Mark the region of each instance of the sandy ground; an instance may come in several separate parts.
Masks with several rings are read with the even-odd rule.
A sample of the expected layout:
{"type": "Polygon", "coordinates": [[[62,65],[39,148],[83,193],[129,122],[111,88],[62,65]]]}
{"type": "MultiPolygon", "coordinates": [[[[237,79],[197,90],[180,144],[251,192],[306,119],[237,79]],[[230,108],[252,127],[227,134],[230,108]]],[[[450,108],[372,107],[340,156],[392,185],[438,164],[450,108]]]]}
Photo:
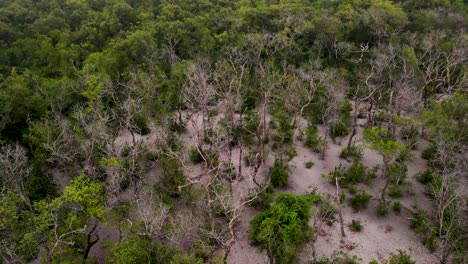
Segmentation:
{"type": "MultiPolygon", "coordinates": [[[[353,232],[346,227],[347,236],[342,244],[340,231],[338,222],[331,226],[324,225],[315,244],[317,257],[330,256],[333,252],[342,250],[351,255],[355,255],[361,259],[364,264],[374,259],[381,260],[388,259],[392,253],[396,253],[400,249],[410,252],[413,259],[418,263],[436,263],[437,259],[424,247],[417,236],[409,227],[409,216],[404,212],[398,215],[392,212],[384,217],[377,216],[375,209],[378,201],[372,200],[368,209],[356,213],[349,207],[343,208],[343,217],[346,225],[354,219],[360,219],[365,226],[362,232],[353,232]]],[[[339,154],[342,148],[346,146],[347,138],[337,139],[337,144],[333,144],[329,139],[325,160],[319,159],[319,155],[313,152],[300,141],[296,141],[294,145],[298,154],[290,163],[293,169],[290,175],[289,186],[286,191],[298,194],[303,194],[316,189],[319,193],[335,195],[335,186],[329,183],[322,175],[327,174],[340,164],[348,167],[350,163],[339,158],[339,154]],[[307,169],[304,164],[310,160],[315,164],[311,169],[307,169]]],[[[259,252],[249,244],[247,235],[248,229],[248,223],[255,214],[250,207],[243,211],[242,223],[238,233],[238,240],[234,246],[229,259],[231,263],[268,263],[265,254],[259,252]]],[[[413,156],[408,165],[408,180],[413,183],[414,195],[406,194],[398,200],[406,207],[417,207],[427,210],[431,210],[430,201],[423,193],[424,188],[413,180],[415,174],[426,169],[425,161],[421,159],[420,151],[414,151],[413,156]]],[[[369,150],[364,150],[362,163],[370,168],[381,163],[381,157],[369,150]]],[[[371,186],[359,186],[375,197],[379,194],[384,182],[382,178],[377,178],[371,186]]],[[[304,246],[299,258],[302,264],[312,260],[311,245],[304,246]]],[[[326,131],[323,127],[319,127],[319,132],[323,137],[326,131]]],[[[360,136],[356,136],[359,145],[360,136]]]]}
{"type": "MultiPolygon", "coordinates": [[[[346,227],[347,236],[342,244],[338,222],[331,226],[324,225],[315,244],[317,257],[329,256],[334,252],[340,250],[345,251],[351,255],[355,255],[362,259],[362,263],[367,263],[373,259],[384,260],[399,249],[409,251],[413,259],[422,264],[436,263],[436,259],[422,244],[414,232],[409,229],[408,215],[403,211],[399,216],[392,212],[384,217],[379,217],[374,210],[377,203],[374,199],[367,209],[360,212],[355,212],[349,207],[343,208],[343,217],[346,225],[355,219],[361,220],[365,226],[363,231],[358,233],[353,232],[346,227]]],[[[300,141],[294,140],[294,146],[298,154],[290,163],[292,170],[290,175],[289,186],[286,190],[281,190],[299,194],[303,194],[315,189],[322,194],[335,194],[335,186],[329,183],[322,175],[327,174],[340,164],[348,167],[350,163],[339,158],[340,151],[347,144],[347,138],[337,139],[337,144],[332,143],[329,139],[325,160],[319,159],[319,155],[313,152],[300,141]],[[315,164],[311,169],[307,169],[304,164],[310,160],[315,164]]],[[[249,264],[268,263],[266,255],[250,244],[248,237],[249,224],[251,220],[258,212],[252,207],[243,207],[241,211],[240,225],[236,234],[237,238],[228,258],[229,263],[249,264]]],[[[428,211],[431,210],[430,201],[423,193],[424,188],[413,180],[415,174],[426,169],[426,162],[420,158],[420,150],[416,150],[408,166],[408,177],[412,185],[413,195],[407,194],[398,200],[406,207],[411,208],[417,207],[428,211]]],[[[233,183],[233,193],[235,201],[240,201],[250,193],[255,187],[251,179],[252,169],[244,167],[242,176],[233,183]]],[[[197,140],[197,132],[201,127],[201,116],[195,116],[187,124],[186,130],[181,136],[185,150],[195,145],[197,140]]],[[[362,163],[370,168],[381,163],[381,158],[376,154],[368,150],[364,150],[362,163]]],[[[383,185],[383,179],[377,178],[374,183],[369,186],[360,186],[373,196],[378,195],[383,185]]],[[[186,172],[190,177],[195,177],[203,173],[203,168],[199,165],[192,165],[187,161],[186,172]]],[[[310,243],[303,248],[299,259],[302,264],[312,260],[310,243]]],[[[117,240],[110,230],[103,227],[100,231],[102,241],[107,240],[117,240]]],[[[274,157],[270,154],[265,165],[259,174],[258,178],[265,177],[274,157]]],[[[118,139],[116,143],[121,146],[132,140],[128,133],[123,133],[118,139]]],[[[234,166],[238,169],[239,149],[233,149],[231,159],[234,166]]],[[[98,256],[106,252],[97,245],[92,250],[91,255],[98,256]]],[[[137,140],[152,141],[152,135],[143,137],[138,136],[137,140]]],[[[323,127],[319,127],[319,132],[323,137],[326,131],[323,127]]],[[[221,152],[221,158],[227,159],[227,151],[221,152]]],[[[359,133],[356,140],[359,145],[360,138],[359,133]]],[[[98,263],[102,261],[99,256],[98,263]]]]}

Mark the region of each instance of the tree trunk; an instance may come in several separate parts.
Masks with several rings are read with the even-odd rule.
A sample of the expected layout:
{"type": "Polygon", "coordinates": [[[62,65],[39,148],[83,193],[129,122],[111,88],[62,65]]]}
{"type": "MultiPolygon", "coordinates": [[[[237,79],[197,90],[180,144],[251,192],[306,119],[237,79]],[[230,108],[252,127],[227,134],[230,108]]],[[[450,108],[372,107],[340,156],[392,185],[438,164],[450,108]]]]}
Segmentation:
{"type": "Polygon", "coordinates": [[[338,212],[340,224],[341,234],[342,238],[346,237],[344,226],[344,222],[343,218],[341,205],[340,198],[339,194],[340,192],[339,180],[338,177],[335,177],[336,189],[336,200],[338,212]]]}

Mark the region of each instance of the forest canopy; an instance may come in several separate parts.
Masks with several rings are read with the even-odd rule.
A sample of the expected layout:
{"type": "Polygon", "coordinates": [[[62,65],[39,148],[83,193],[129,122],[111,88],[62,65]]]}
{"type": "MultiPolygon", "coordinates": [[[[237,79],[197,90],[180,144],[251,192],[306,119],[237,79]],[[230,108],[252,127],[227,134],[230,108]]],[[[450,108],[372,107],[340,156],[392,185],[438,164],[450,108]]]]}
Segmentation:
{"type": "MultiPolygon", "coordinates": [[[[344,231],[341,207],[346,207],[345,198],[339,198],[340,182],[350,195],[349,202],[357,208],[366,208],[370,195],[352,188],[363,182],[370,183],[378,176],[384,180],[382,186],[371,186],[380,213],[386,215],[408,182],[422,184],[435,212],[421,212],[417,209],[408,209],[415,230],[440,263],[463,263],[468,260],[466,197],[461,191],[467,182],[468,44],[468,6],[464,0],[67,0],[0,0],[0,263],[28,263],[36,260],[47,263],[235,263],[232,255],[244,222],[251,221],[250,241],[273,263],[293,263],[304,244],[316,242],[316,224],[308,226],[309,219],[326,207],[340,216],[342,235],[344,231]],[[339,155],[347,165],[325,173],[335,189],[328,195],[309,191],[318,198],[313,204],[291,185],[291,177],[297,177],[297,157],[305,146],[317,161],[326,161],[331,145],[342,145],[339,155]],[[424,171],[414,177],[408,173],[408,165],[418,147],[423,148],[424,171]],[[374,168],[362,164],[363,149],[373,151],[381,163],[374,168]],[[243,214],[250,209],[259,214],[246,220],[243,214]],[[274,242],[267,236],[276,233],[280,237],[274,242]],[[294,194],[282,194],[286,187],[294,194]]],[[[410,257],[401,252],[392,259],[410,257]]],[[[316,165],[311,159],[306,165],[309,169],[316,165]]],[[[323,222],[331,220],[322,214],[323,222]]]]}

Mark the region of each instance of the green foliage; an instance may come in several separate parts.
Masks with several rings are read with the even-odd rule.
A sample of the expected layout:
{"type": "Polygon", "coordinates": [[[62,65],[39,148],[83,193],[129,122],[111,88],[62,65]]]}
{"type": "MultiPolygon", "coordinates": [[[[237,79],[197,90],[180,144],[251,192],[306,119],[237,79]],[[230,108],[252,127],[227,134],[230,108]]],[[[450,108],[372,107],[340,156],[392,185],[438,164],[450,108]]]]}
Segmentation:
{"type": "Polygon", "coordinates": [[[426,185],[427,184],[434,183],[437,177],[436,175],[433,171],[429,170],[425,170],[427,171],[420,172],[415,175],[416,180],[421,183],[426,185]]]}
{"type": "Polygon", "coordinates": [[[349,203],[352,208],[356,211],[367,208],[369,202],[372,196],[371,196],[364,191],[362,190],[352,196],[349,200],[349,203]]]}
{"type": "Polygon", "coordinates": [[[338,178],[341,186],[344,188],[352,188],[355,184],[365,182],[369,182],[376,177],[376,169],[374,168],[370,170],[363,165],[358,162],[354,162],[347,170],[340,164],[339,166],[335,167],[333,171],[327,176],[331,184],[335,184],[335,179],[338,178]]]}
{"type": "Polygon", "coordinates": [[[416,262],[412,260],[410,256],[407,252],[400,250],[398,250],[398,255],[393,255],[389,260],[387,263],[390,264],[416,264],[416,262]]]}
{"type": "Polygon", "coordinates": [[[326,257],[321,259],[321,260],[314,262],[314,264],[361,264],[360,259],[356,256],[351,256],[344,252],[340,251],[336,252],[334,252],[330,258],[326,257]]]}
{"type": "Polygon", "coordinates": [[[377,207],[376,206],[376,211],[378,215],[383,216],[387,215],[389,211],[389,208],[388,203],[380,199],[379,199],[377,207]]]}
{"type": "Polygon", "coordinates": [[[106,258],[106,263],[140,263],[163,264],[167,263],[174,264],[202,264],[203,260],[191,254],[187,254],[180,249],[163,244],[158,244],[142,237],[132,237],[123,240],[123,241],[115,245],[111,248],[112,254],[106,258]]]}
{"type": "Polygon", "coordinates": [[[397,184],[390,185],[388,195],[393,198],[401,198],[403,195],[403,191],[402,186],[397,184]]]}
{"type": "Polygon", "coordinates": [[[203,162],[204,160],[202,156],[199,152],[197,148],[195,147],[191,147],[189,151],[189,157],[191,162],[195,164],[197,164],[203,162]]]}
{"type": "Polygon", "coordinates": [[[436,146],[435,145],[431,145],[422,152],[421,157],[426,160],[431,160],[435,157],[437,150],[436,146]]]}
{"type": "Polygon", "coordinates": [[[351,230],[357,232],[361,232],[364,228],[364,227],[361,221],[359,220],[355,220],[353,219],[351,223],[348,225],[351,230]]]}
{"type": "Polygon", "coordinates": [[[136,132],[142,135],[148,135],[151,131],[151,129],[149,128],[147,119],[143,114],[139,113],[132,115],[132,121],[131,119],[132,125],[132,126],[136,132]]]}
{"type": "Polygon", "coordinates": [[[352,145],[348,151],[348,149],[347,147],[342,149],[339,156],[342,159],[346,159],[349,157],[350,157],[355,161],[360,161],[362,157],[362,148],[352,145]]]}
{"type": "Polygon", "coordinates": [[[342,122],[337,122],[335,123],[331,123],[328,128],[332,137],[342,137],[348,135],[349,133],[347,126],[342,122]]]}
{"type": "Polygon", "coordinates": [[[397,155],[401,151],[405,150],[405,146],[402,143],[392,140],[387,130],[383,128],[379,127],[375,127],[371,128],[367,128],[364,132],[364,139],[369,143],[369,147],[381,155],[386,158],[397,155]]]}
{"type": "Polygon", "coordinates": [[[307,163],[306,161],[305,167],[308,169],[312,168],[314,166],[314,162],[310,161],[308,161],[307,163]]]}
{"type": "Polygon", "coordinates": [[[271,204],[274,200],[273,189],[270,184],[270,186],[261,190],[257,195],[257,197],[248,205],[253,206],[264,210],[269,208],[271,204]]]}
{"type": "Polygon", "coordinates": [[[289,168],[287,164],[283,164],[283,162],[278,158],[276,158],[274,163],[269,172],[269,176],[271,180],[271,183],[273,187],[285,187],[288,185],[289,173],[289,168]]]}
{"type": "Polygon", "coordinates": [[[292,194],[282,193],[275,200],[271,206],[267,211],[257,214],[250,224],[249,238],[261,249],[266,251],[269,257],[275,259],[275,263],[294,263],[296,253],[301,245],[309,239],[312,231],[308,224],[311,211],[311,200],[306,197],[296,196],[292,194]]]}
{"type": "Polygon", "coordinates": [[[329,197],[320,201],[319,206],[319,214],[321,219],[326,223],[331,226],[336,221],[335,216],[337,212],[337,208],[333,205],[329,197]]]}
{"type": "Polygon", "coordinates": [[[185,185],[187,180],[180,165],[178,161],[172,158],[167,157],[160,160],[162,170],[161,174],[159,178],[159,183],[158,188],[162,194],[165,194],[172,198],[178,198],[182,193],[179,187],[185,185]]]}
{"type": "Polygon", "coordinates": [[[397,201],[398,202],[394,202],[393,204],[393,208],[392,206],[394,212],[396,213],[400,213],[402,209],[402,205],[401,203],[397,201]]]}
{"type": "Polygon", "coordinates": [[[305,134],[306,138],[305,139],[305,145],[311,148],[315,151],[317,151],[318,150],[321,143],[321,139],[318,135],[318,132],[316,127],[314,126],[309,126],[306,131],[305,134]]]}

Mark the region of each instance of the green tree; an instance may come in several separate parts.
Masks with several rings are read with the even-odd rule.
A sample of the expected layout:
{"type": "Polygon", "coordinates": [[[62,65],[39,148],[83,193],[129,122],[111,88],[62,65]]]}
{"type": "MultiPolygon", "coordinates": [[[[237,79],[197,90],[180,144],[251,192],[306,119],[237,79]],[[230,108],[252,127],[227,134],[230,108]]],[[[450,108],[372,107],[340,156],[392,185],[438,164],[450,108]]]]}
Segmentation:
{"type": "Polygon", "coordinates": [[[250,224],[250,229],[249,236],[255,245],[266,251],[271,263],[295,263],[295,255],[299,247],[311,237],[312,231],[308,224],[311,212],[311,201],[308,197],[302,196],[297,196],[287,193],[281,193],[275,200],[267,211],[260,213],[254,217],[250,224]]]}
{"type": "Polygon", "coordinates": [[[364,131],[364,138],[367,143],[369,148],[377,153],[382,156],[383,162],[383,177],[385,178],[386,182],[382,190],[381,195],[382,201],[386,207],[386,202],[385,198],[387,189],[391,180],[391,176],[393,175],[392,170],[394,170],[395,165],[393,163],[400,153],[405,150],[405,145],[402,143],[392,139],[390,133],[386,129],[379,127],[374,127],[368,128],[364,131]]]}

